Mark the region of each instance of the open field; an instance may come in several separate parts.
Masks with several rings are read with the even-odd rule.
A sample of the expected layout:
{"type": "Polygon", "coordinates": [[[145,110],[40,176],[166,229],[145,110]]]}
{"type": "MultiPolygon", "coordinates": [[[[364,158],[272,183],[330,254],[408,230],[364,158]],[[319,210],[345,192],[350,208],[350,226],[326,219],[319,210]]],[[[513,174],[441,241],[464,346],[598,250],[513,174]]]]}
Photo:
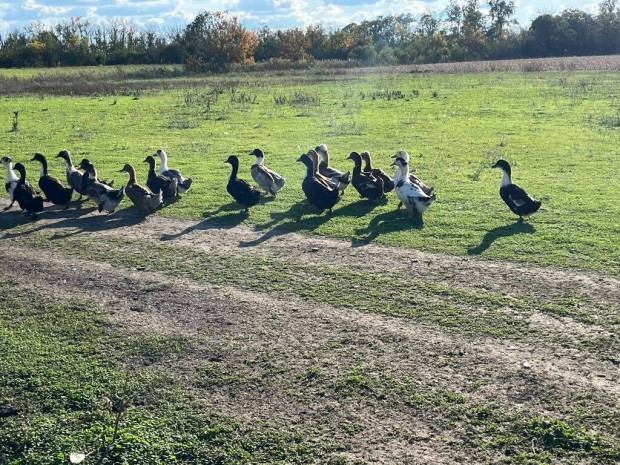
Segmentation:
{"type": "MultiPolygon", "coordinates": [[[[492,72],[461,74],[383,72],[265,74],[203,77],[140,78],[141,69],[129,69],[136,79],[96,80],[84,87],[69,78],[59,94],[75,88],[75,95],[27,94],[0,99],[0,154],[23,162],[37,150],[51,157],[66,146],[77,160],[90,157],[103,177],[123,184],[122,163],[133,162],[143,183],[147,172],[142,159],[163,146],[171,164],[194,178],[192,190],[148,219],[138,216],[126,199],[114,216],[100,215],[87,203],[80,209],[49,209],[33,222],[14,210],[0,214],[0,404],[0,464],[66,464],[70,452],[92,453],[84,463],[202,463],[612,464],[620,462],[620,249],[619,202],[620,74],[606,71],[492,72]],[[394,150],[408,149],[418,175],[437,189],[438,199],[419,222],[397,212],[395,196],[377,204],[361,201],[350,187],[331,215],[319,215],[302,201],[300,154],[321,142],[329,144],[333,165],[348,170],[347,153],[369,149],[376,165],[387,169],[394,150]],[[225,190],[229,153],[240,153],[242,176],[248,179],[254,146],[266,150],[266,164],[287,177],[285,190],[242,215],[225,190]],[[512,161],[514,180],[543,201],[542,210],[524,224],[518,224],[498,196],[499,172],[487,168],[498,156],[512,161]],[[12,111],[19,111],[19,131],[10,131],[12,111]]],[[[50,172],[63,178],[62,164],[53,158],[50,172]]],[[[39,168],[26,161],[32,182],[39,168]]]]}

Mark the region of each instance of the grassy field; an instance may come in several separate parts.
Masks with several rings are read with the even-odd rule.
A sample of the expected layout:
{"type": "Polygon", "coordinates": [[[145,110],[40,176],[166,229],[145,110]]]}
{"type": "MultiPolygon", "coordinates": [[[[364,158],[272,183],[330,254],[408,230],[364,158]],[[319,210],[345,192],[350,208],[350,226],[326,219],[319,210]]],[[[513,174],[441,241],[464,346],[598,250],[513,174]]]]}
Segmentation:
{"type": "MultiPolygon", "coordinates": [[[[241,174],[248,178],[253,157],[244,155],[256,146],[265,149],[267,164],[286,176],[288,184],[277,200],[267,200],[253,210],[245,222],[263,228],[280,227],[357,240],[364,240],[456,254],[480,254],[489,257],[620,272],[617,217],[620,212],[612,180],[619,175],[617,138],[620,125],[620,79],[617,73],[593,72],[551,72],[541,73],[423,74],[370,74],[343,76],[278,76],[204,79],[198,87],[176,90],[174,79],[169,80],[170,89],[136,92],[136,96],[98,97],[19,96],[2,99],[2,111],[5,130],[0,133],[4,153],[24,162],[37,150],[51,157],[66,146],[77,160],[87,156],[96,164],[101,176],[121,183],[126,178],[116,172],[128,161],[137,167],[139,179],[147,176],[143,158],[160,146],[167,150],[171,163],[196,180],[191,193],[161,213],[166,216],[193,218],[213,215],[226,222],[234,209],[225,190],[228,168],[223,162],[230,153],[242,154],[241,174]],[[353,190],[346,193],[331,219],[319,216],[311,209],[298,203],[304,198],[300,185],[303,169],[296,157],[321,142],[328,143],[335,167],[350,169],[346,158],[351,150],[370,150],[377,166],[388,169],[392,152],[403,147],[412,154],[412,165],[423,179],[437,188],[438,200],[425,216],[423,227],[394,212],[396,201],[393,194],[385,205],[374,205],[359,200],[353,190]],[[544,202],[541,212],[526,226],[518,226],[498,195],[499,173],[486,168],[499,156],[512,161],[515,180],[544,202]],[[12,111],[19,111],[19,132],[10,132],[12,111]]],[[[54,159],[51,172],[62,176],[62,165],[54,159]]],[[[34,178],[37,168],[34,163],[25,162],[34,178]]]]}
{"type": "Polygon", "coordinates": [[[620,460],[619,356],[620,261],[617,190],[620,119],[620,74],[609,71],[538,71],[537,65],[528,72],[412,73],[397,69],[187,76],[175,67],[0,72],[0,81],[13,89],[0,99],[0,153],[25,163],[32,182],[39,169],[30,159],[37,150],[49,156],[51,173],[64,180],[63,165],[52,157],[62,148],[92,160],[103,178],[124,184],[123,163],[133,163],[143,183],[147,174],[144,157],[163,146],[172,165],[195,179],[192,190],[145,221],[125,199],[116,215],[99,215],[90,208],[46,211],[34,222],[14,210],[0,213],[0,326],[0,464],[67,464],[71,452],[87,453],[86,464],[390,463],[467,464],[614,464],[620,460]],[[376,165],[388,170],[393,151],[408,149],[418,176],[436,187],[438,199],[418,222],[397,211],[394,194],[378,205],[361,200],[350,187],[329,217],[302,203],[300,154],[322,142],[329,146],[333,165],[346,171],[350,151],[370,150],[376,165]],[[241,156],[241,176],[250,179],[251,150],[259,146],[266,152],[266,163],[288,179],[277,199],[265,199],[245,217],[224,190],[230,167],[223,162],[231,152],[241,156]],[[544,202],[541,211],[521,225],[498,197],[500,173],[489,166],[500,156],[512,162],[514,180],[544,202]],[[19,111],[18,131],[11,131],[13,111],[19,111]]]}

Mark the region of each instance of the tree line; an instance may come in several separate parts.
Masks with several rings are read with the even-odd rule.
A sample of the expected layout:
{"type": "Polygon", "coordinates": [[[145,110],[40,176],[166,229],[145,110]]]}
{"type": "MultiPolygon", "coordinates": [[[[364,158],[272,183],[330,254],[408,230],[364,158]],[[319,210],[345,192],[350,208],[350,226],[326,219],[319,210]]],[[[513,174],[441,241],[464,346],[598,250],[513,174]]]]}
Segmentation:
{"type": "Polygon", "coordinates": [[[0,37],[0,67],[39,67],[138,64],[184,64],[189,71],[215,70],[222,71],[234,64],[246,64],[276,60],[284,62],[301,62],[313,60],[352,60],[361,64],[415,64],[474,60],[615,54],[620,53],[620,8],[615,0],[602,0],[595,15],[576,9],[567,9],[556,15],[540,14],[527,29],[519,26],[514,18],[516,6],[513,0],[488,0],[483,11],[478,0],[451,0],[444,12],[436,13],[387,15],[329,30],[321,25],[311,25],[306,28],[274,29],[264,25],[256,30],[249,30],[236,17],[223,12],[202,12],[185,27],[165,32],[141,29],[129,22],[112,18],[103,24],[92,25],[83,17],[75,17],[50,27],[37,21],[0,37]]]}

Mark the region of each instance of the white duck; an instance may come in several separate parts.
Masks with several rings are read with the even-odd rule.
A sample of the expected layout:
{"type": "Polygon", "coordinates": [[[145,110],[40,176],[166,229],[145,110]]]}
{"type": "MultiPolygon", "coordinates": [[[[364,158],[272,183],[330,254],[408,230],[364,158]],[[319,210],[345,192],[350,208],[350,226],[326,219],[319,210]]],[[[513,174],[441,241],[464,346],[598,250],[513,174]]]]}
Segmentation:
{"type": "Polygon", "coordinates": [[[167,156],[166,152],[162,149],[158,149],[156,154],[160,159],[160,166],[158,170],[158,174],[167,177],[171,179],[177,179],[178,185],[177,184],[178,193],[181,194],[189,190],[193,182],[192,178],[184,178],[180,171],[176,169],[169,169],[167,162],[167,156]]]}
{"type": "MultiPolygon", "coordinates": [[[[426,195],[430,196],[434,192],[434,187],[430,187],[425,184],[420,178],[413,174],[409,173],[408,177],[411,182],[419,186],[426,195]]],[[[391,157],[395,159],[401,158],[405,163],[409,164],[410,156],[407,151],[403,150],[399,150],[391,157]]]]}
{"type": "Polygon", "coordinates": [[[403,204],[412,216],[415,213],[422,215],[430,206],[434,202],[436,198],[435,194],[427,195],[420,186],[420,185],[411,181],[408,168],[408,164],[403,158],[397,157],[391,166],[396,166],[397,168],[394,178],[395,191],[400,201],[399,208],[403,204]]]}
{"type": "Polygon", "coordinates": [[[264,166],[264,154],[262,150],[256,147],[250,154],[255,156],[256,160],[251,169],[251,176],[261,189],[262,189],[274,196],[275,196],[278,191],[284,187],[285,182],[285,178],[274,171],[264,166]]]}

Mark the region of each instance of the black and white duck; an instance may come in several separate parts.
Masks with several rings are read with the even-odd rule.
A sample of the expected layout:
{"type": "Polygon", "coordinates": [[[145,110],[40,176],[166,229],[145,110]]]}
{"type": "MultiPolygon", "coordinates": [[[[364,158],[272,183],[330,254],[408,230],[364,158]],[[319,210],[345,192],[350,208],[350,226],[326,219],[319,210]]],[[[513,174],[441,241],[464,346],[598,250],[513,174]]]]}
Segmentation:
{"type": "Polygon", "coordinates": [[[177,186],[178,194],[183,194],[189,190],[193,182],[192,178],[184,178],[180,171],[176,169],[172,169],[168,167],[168,160],[166,152],[162,149],[158,149],[156,154],[160,159],[160,165],[158,170],[158,174],[171,179],[177,179],[177,186]]]}
{"type": "Polygon", "coordinates": [[[394,183],[392,177],[380,168],[373,168],[370,154],[368,151],[364,151],[360,153],[360,155],[365,163],[363,170],[364,173],[370,173],[376,178],[381,178],[384,184],[384,194],[394,190],[394,183]]]}
{"type": "Polygon", "coordinates": [[[260,149],[256,147],[250,154],[256,156],[256,161],[251,167],[251,175],[254,180],[261,189],[274,196],[275,196],[277,192],[283,188],[285,184],[285,178],[264,165],[264,152],[260,149]]]}
{"type": "Polygon", "coordinates": [[[161,191],[164,199],[169,199],[177,197],[178,193],[178,178],[164,176],[155,172],[155,158],[149,155],[142,161],[149,164],[147,180],[146,185],[155,195],[161,191]]]}
{"type": "MultiPolygon", "coordinates": [[[[344,191],[340,189],[341,183],[325,176],[320,174],[319,170],[320,158],[318,154],[315,150],[311,149],[306,154],[311,160],[313,164],[314,175],[317,180],[325,185],[329,189],[338,189],[341,195],[344,191]]],[[[306,176],[306,174],[303,175],[306,176]]]]}
{"type": "Polygon", "coordinates": [[[503,174],[499,192],[501,197],[511,211],[520,217],[518,221],[523,221],[523,218],[528,216],[539,210],[542,202],[532,197],[522,188],[512,182],[511,175],[511,165],[505,160],[499,159],[491,168],[501,168],[503,174]]]}
{"type": "Polygon", "coordinates": [[[43,200],[41,196],[39,196],[35,189],[26,181],[26,168],[20,163],[16,163],[14,168],[20,175],[16,185],[13,190],[13,197],[18,203],[20,207],[25,213],[29,213],[33,216],[43,210],[43,200]]]}
{"type": "Polygon", "coordinates": [[[331,179],[335,182],[339,183],[339,190],[343,191],[350,184],[351,180],[350,172],[343,173],[329,165],[329,153],[326,144],[322,143],[314,149],[320,157],[319,170],[320,174],[331,179]]]}
{"type": "MultiPolygon", "coordinates": [[[[19,177],[15,173],[13,170],[12,158],[5,156],[0,159],[0,161],[2,164],[6,171],[5,190],[7,191],[10,203],[4,210],[7,210],[11,208],[16,200],[14,196],[14,190],[17,185],[19,181],[19,177]]],[[[25,180],[25,184],[28,188],[31,185],[25,180]]]]}
{"type": "MultiPolygon", "coordinates": [[[[434,191],[434,187],[428,186],[418,177],[409,171],[409,180],[414,184],[420,187],[420,188],[426,195],[430,196],[434,191]]],[[[400,158],[409,166],[410,156],[407,151],[403,150],[399,150],[391,157],[395,159],[400,158]]]]}
{"type": "Polygon", "coordinates": [[[437,198],[434,193],[429,196],[422,189],[419,184],[412,182],[409,175],[408,164],[403,158],[398,157],[391,165],[397,167],[394,179],[395,187],[395,191],[400,201],[399,208],[403,204],[412,216],[416,213],[421,216],[437,198]]]}
{"type": "Polygon", "coordinates": [[[303,163],[306,167],[306,174],[302,182],[302,189],[309,202],[320,210],[328,210],[331,215],[332,209],[338,201],[340,197],[340,193],[336,186],[330,187],[324,181],[317,178],[316,173],[316,169],[312,160],[308,154],[302,154],[297,161],[303,163]]]}
{"type": "Polygon", "coordinates": [[[124,196],[125,190],[124,186],[119,189],[114,189],[108,185],[103,183],[98,180],[96,168],[86,158],[80,163],[80,167],[85,171],[82,180],[82,189],[91,200],[97,204],[99,212],[105,211],[109,213],[113,213],[120,203],[124,196]]]}
{"type": "Polygon", "coordinates": [[[56,205],[64,205],[64,209],[68,208],[74,189],[71,187],[67,188],[62,185],[59,180],[53,177],[48,174],[48,166],[46,157],[40,153],[35,153],[31,161],[37,161],[41,164],[40,173],[38,184],[46,199],[56,205]]]}
{"type": "Polygon", "coordinates": [[[129,164],[125,164],[119,172],[125,172],[129,174],[129,179],[127,184],[125,187],[125,192],[134,205],[143,213],[151,213],[161,206],[163,195],[161,190],[156,194],[152,193],[149,189],[137,183],[135,170],[133,166],[129,164]]]}
{"type": "Polygon", "coordinates": [[[245,211],[249,213],[249,208],[259,203],[261,195],[260,191],[252,186],[247,181],[237,177],[239,166],[239,162],[238,157],[231,154],[225,162],[230,164],[232,168],[227,185],[227,191],[234,199],[238,203],[245,207],[245,211]]]}
{"type": "Polygon", "coordinates": [[[65,165],[66,177],[68,185],[72,188],[79,194],[78,200],[81,200],[82,196],[86,195],[86,191],[82,191],[82,181],[83,173],[78,170],[74,165],[69,151],[66,149],[60,151],[56,157],[61,158],[65,161],[65,165]]]}
{"type": "Polygon", "coordinates": [[[362,158],[360,154],[356,152],[352,152],[347,159],[352,160],[354,164],[353,172],[351,182],[354,187],[358,192],[361,198],[366,198],[370,200],[376,200],[384,196],[384,184],[382,179],[378,177],[374,177],[371,173],[362,172],[362,158]]]}

